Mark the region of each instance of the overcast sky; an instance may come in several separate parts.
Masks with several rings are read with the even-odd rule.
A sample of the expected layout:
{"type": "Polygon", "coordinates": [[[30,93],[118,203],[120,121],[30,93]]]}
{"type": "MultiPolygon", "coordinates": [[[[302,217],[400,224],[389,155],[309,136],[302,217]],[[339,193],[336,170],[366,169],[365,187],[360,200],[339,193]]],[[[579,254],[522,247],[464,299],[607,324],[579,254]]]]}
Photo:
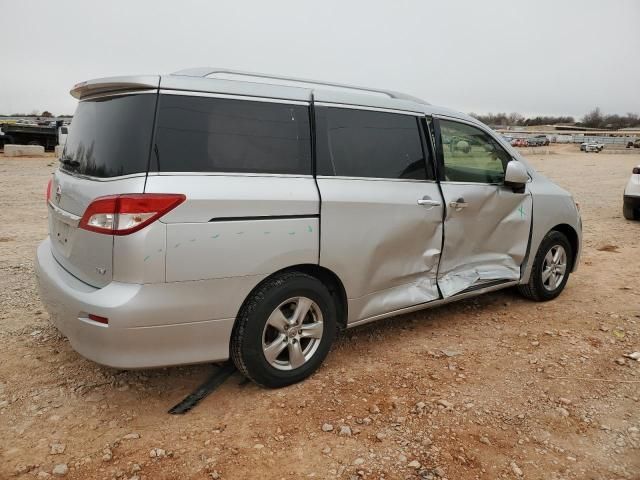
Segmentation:
{"type": "Polygon", "coordinates": [[[166,73],[193,66],[216,66],[386,88],[406,92],[436,104],[467,112],[519,112],[525,114],[567,114],[579,117],[597,105],[606,113],[640,112],[640,0],[515,1],[511,0],[428,1],[370,0],[212,1],[183,0],[170,2],[121,0],[95,3],[85,0],[31,1],[17,0],[2,2],[0,36],[0,114],[49,110],[55,114],[72,113],[77,102],[67,93],[73,84],[90,78],[137,73],[166,73]]]}

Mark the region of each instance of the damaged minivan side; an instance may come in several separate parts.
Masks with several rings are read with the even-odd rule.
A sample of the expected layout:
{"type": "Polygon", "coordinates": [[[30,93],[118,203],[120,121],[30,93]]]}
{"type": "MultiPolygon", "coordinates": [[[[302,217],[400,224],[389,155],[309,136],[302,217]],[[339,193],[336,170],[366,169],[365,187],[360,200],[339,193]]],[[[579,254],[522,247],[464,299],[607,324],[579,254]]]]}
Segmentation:
{"type": "Polygon", "coordinates": [[[38,246],[36,268],[41,295],[53,322],[80,354],[98,363],[118,368],[141,368],[232,360],[244,375],[263,386],[280,387],[302,380],[319,368],[339,330],[384,318],[514,286],[527,298],[542,302],[559,296],[578,264],[582,233],[580,214],[570,194],[535,171],[522,156],[485,125],[470,117],[397,92],[203,67],[161,76],[112,77],[80,83],[70,91],[79,101],[67,142],[47,189],[49,236],[38,246]]]}

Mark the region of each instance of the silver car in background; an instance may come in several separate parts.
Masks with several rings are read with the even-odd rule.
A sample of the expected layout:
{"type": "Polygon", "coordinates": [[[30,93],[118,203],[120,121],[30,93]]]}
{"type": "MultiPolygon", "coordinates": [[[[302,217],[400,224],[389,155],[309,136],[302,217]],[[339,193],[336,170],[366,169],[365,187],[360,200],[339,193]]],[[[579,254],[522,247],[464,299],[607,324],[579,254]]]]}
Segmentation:
{"type": "Polygon", "coordinates": [[[581,242],[581,219],[571,195],[535,171],[513,148],[485,125],[464,114],[440,108],[404,94],[336,84],[201,67],[168,75],[107,78],[80,83],[70,93],[80,100],[59,166],[48,186],[49,237],[37,249],[37,274],[42,298],[54,323],[80,354],[96,362],[118,368],[141,368],[232,360],[242,373],[262,386],[279,387],[302,380],[320,366],[339,330],[513,286],[535,301],[551,300],[560,294],[578,264],[581,242]]]}

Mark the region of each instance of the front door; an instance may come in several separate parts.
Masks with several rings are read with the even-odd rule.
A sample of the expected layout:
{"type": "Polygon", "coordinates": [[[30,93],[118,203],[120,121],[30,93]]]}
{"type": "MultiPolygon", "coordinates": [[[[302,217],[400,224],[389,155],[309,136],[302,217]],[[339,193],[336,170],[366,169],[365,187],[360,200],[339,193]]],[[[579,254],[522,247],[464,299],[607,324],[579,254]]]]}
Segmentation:
{"type": "Polygon", "coordinates": [[[497,283],[520,279],[520,267],[526,256],[531,225],[532,201],[530,193],[515,193],[511,188],[504,185],[504,175],[507,163],[512,160],[511,155],[486,131],[469,123],[441,117],[436,123],[436,141],[440,155],[440,182],[446,210],[444,225],[444,245],[438,272],[438,284],[445,299],[463,291],[497,283]]]}
{"type": "Polygon", "coordinates": [[[317,159],[317,182],[321,199],[320,264],[337,274],[344,284],[348,301],[349,322],[354,322],[439,298],[436,278],[442,240],[443,203],[435,177],[430,151],[421,128],[423,117],[418,114],[316,105],[317,159]]]}

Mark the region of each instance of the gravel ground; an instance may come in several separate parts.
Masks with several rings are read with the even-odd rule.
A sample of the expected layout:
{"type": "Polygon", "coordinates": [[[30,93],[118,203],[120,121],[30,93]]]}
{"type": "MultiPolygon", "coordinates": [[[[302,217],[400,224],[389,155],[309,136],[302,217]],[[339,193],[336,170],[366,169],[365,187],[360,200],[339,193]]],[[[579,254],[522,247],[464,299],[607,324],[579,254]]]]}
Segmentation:
{"type": "Polygon", "coordinates": [[[266,390],[251,384],[241,385],[237,373],[189,414],[172,417],[165,412],[208,376],[211,366],[196,366],[140,371],[118,371],[96,365],[77,355],[50,324],[35,287],[33,261],[36,244],[46,236],[45,182],[56,165],[53,157],[11,159],[0,156],[0,385],[0,478],[139,479],[337,478],[392,479],[640,479],[640,363],[623,356],[640,349],[640,222],[626,222],[621,215],[622,190],[633,165],[640,164],[639,154],[580,154],[575,146],[552,147],[549,155],[528,154],[538,169],[574,193],[583,210],[584,248],[580,270],[570,278],[566,291],[555,301],[536,305],[507,290],[427,311],[401,316],[351,330],[339,339],[322,368],[308,381],[280,390],[266,390]]]}

